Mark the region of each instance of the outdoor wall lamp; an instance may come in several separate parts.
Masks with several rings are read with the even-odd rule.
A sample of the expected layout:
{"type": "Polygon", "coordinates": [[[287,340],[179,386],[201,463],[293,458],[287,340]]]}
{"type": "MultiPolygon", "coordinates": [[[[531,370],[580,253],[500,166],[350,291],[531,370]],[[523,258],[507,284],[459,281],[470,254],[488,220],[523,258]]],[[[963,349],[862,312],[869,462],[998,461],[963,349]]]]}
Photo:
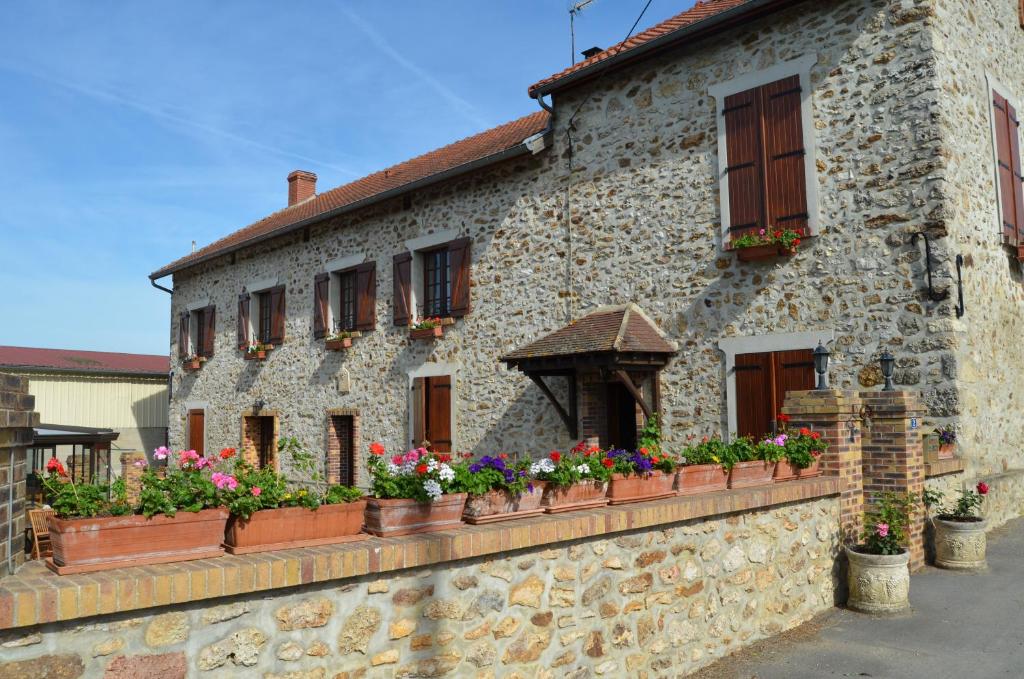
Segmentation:
{"type": "Polygon", "coordinates": [[[816,390],[828,390],[826,376],[829,362],[830,352],[823,345],[820,341],[813,352],[814,368],[817,375],[817,383],[816,390]]]}
{"type": "Polygon", "coordinates": [[[895,390],[893,384],[892,380],[894,373],[894,366],[895,358],[885,349],[880,358],[881,371],[884,379],[884,384],[881,390],[886,392],[895,390]]]}
{"type": "Polygon", "coordinates": [[[266,403],[262,398],[257,398],[254,402],[252,408],[253,414],[258,415],[261,410],[265,407],[266,403]]]}

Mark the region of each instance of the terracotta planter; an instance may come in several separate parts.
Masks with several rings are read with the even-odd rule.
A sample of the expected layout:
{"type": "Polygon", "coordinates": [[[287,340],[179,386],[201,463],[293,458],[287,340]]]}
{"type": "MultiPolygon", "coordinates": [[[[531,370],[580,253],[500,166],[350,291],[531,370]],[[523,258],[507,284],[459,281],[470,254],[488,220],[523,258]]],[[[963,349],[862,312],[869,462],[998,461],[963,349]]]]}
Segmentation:
{"type": "Polygon", "coordinates": [[[689,495],[726,490],[728,482],[729,474],[720,464],[703,464],[701,465],[690,465],[682,467],[677,471],[675,488],[677,495],[689,495]]]}
{"type": "Polygon", "coordinates": [[[952,459],[955,457],[956,443],[940,443],[938,451],[938,459],[942,460],[947,459],[952,459]]]}
{"type": "Polygon", "coordinates": [[[783,257],[789,257],[795,254],[795,251],[788,250],[776,245],[763,245],[758,246],[739,248],[732,248],[740,261],[748,262],[772,259],[783,257]]]}
{"type": "Polygon", "coordinates": [[[61,575],[223,556],[222,544],[228,512],[224,507],[192,513],[180,511],[173,517],[158,514],[149,520],[140,515],[83,519],[60,519],[54,516],[48,518],[50,537],[53,547],[53,556],[47,560],[47,567],[61,575]]]}
{"type": "Polygon", "coordinates": [[[197,360],[188,361],[184,363],[183,367],[185,371],[192,372],[197,371],[203,366],[203,361],[197,360]]]}
{"type": "Polygon", "coordinates": [[[439,325],[431,328],[417,329],[410,329],[409,335],[411,340],[430,340],[442,337],[443,335],[443,325],[439,325]]]}
{"type": "Polygon", "coordinates": [[[388,499],[368,498],[364,516],[364,530],[374,535],[384,537],[443,530],[461,525],[461,518],[467,497],[466,493],[442,495],[439,499],[433,502],[421,502],[411,499],[388,499]]]}
{"type": "Polygon", "coordinates": [[[340,351],[352,347],[352,338],[350,337],[343,338],[334,340],[325,340],[325,347],[327,351],[340,351]]]}
{"type": "Polygon", "coordinates": [[[909,593],[910,577],[908,565],[909,561],[909,552],[895,555],[877,555],[864,552],[858,547],[847,546],[846,551],[848,559],[848,585],[849,593],[847,605],[851,609],[868,613],[897,613],[909,608],[909,593]]]}
{"type": "Polygon", "coordinates": [[[224,548],[230,554],[240,554],[339,543],[363,539],[368,536],[361,532],[367,500],[362,499],[351,503],[323,505],[312,511],[303,507],[289,507],[256,511],[249,519],[233,516],[228,521],[224,548]]]}
{"type": "Polygon", "coordinates": [[[735,463],[730,473],[728,485],[730,489],[767,485],[772,483],[775,466],[775,462],[767,462],[759,460],[735,463]]]}
{"type": "Polygon", "coordinates": [[[800,468],[783,459],[776,463],[774,475],[774,481],[777,482],[816,477],[821,475],[820,464],[820,460],[815,460],[808,468],[800,468]]]}
{"type": "Polygon", "coordinates": [[[934,527],[935,565],[944,569],[961,570],[975,570],[984,569],[987,565],[986,553],[987,543],[986,533],[987,522],[981,519],[973,521],[963,521],[953,520],[949,517],[936,517],[932,521],[934,527]]]}
{"type": "Polygon", "coordinates": [[[648,476],[641,476],[617,474],[613,474],[607,493],[610,505],[615,505],[663,498],[675,495],[673,487],[675,479],[675,473],[668,473],[660,471],[656,471],[648,476]]]}
{"type": "Polygon", "coordinates": [[[263,350],[254,352],[245,351],[245,360],[266,360],[267,352],[263,350]]]}
{"type": "Polygon", "coordinates": [[[517,498],[506,491],[492,490],[482,495],[470,495],[461,518],[466,522],[475,525],[540,514],[545,511],[540,505],[543,496],[546,482],[534,482],[534,492],[527,491],[517,498]]]}
{"type": "Polygon", "coordinates": [[[546,487],[541,501],[541,505],[546,513],[558,513],[580,509],[602,507],[608,503],[607,492],[608,482],[587,481],[574,484],[570,486],[558,486],[548,483],[546,487]]]}

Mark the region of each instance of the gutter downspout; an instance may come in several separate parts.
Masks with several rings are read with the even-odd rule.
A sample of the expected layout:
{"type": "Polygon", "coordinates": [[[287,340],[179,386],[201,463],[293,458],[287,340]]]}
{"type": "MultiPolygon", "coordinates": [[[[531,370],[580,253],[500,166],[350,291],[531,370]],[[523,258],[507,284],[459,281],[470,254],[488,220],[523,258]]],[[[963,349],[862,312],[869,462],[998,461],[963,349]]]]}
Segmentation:
{"type": "Polygon", "coordinates": [[[169,294],[173,295],[174,291],[161,285],[157,284],[155,279],[150,278],[151,285],[155,288],[166,292],[169,294]]]}
{"type": "MultiPolygon", "coordinates": [[[[168,372],[167,378],[168,400],[168,412],[169,410],[172,395],[174,370],[168,372]]],[[[174,291],[161,285],[157,284],[155,279],[150,278],[151,285],[155,288],[164,291],[173,296],[174,291]]],[[[167,446],[169,442],[169,426],[165,429],[164,446],[167,446]]]]}
{"type": "Polygon", "coordinates": [[[11,447],[10,454],[8,479],[10,482],[9,494],[7,517],[8,517],[7,536],[7,548],[8,552],[7,569],[9,575],[13,575],[15,571],[13,564],[13,551],[12,547],[13,533],[13,523],[14,487],[15,449],[11,447]]]}

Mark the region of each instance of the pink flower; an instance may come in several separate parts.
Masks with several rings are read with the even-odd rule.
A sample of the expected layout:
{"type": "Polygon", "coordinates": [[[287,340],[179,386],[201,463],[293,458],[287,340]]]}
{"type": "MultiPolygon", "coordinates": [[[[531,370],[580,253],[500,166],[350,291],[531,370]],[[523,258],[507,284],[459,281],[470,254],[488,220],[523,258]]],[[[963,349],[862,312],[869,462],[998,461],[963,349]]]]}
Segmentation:
{"type": "Polygon", "coordinates": [[[989,490],[988,484],[982,481],[978,483],[976,488],[978,493],[981,495],[986,495],[989,490]]]}
{"type": "Polygon", "coordinates": [[[778,446],[785,446],[788,436],[785,434],[781,434],[773,440],[774,444],[778,446]]]}
{"type": "Polygon", "coordinates": [[[876,532],[878,536],[883,538],[888,536],[889,532],[889,525],[886,523],[877,523],[876,526],[876,532]]]}
{"type": "Polygon", "coordinates": [[[233,476],[229,474],[224,474],[220,472],[214,472],[211,477],[211,480],[217,488],[222,490],[226,488],[233,491],[237,488],[237,479],[233,476]]]}
{"type": "Polygon", "coordinates": [[[258,497],[261,495],[262,491],[261,487],[253,486],[251,489],[251,493],[254,497],[258,497]]]}
{"type": "Polygon", "coordinates": [[[134,464],[135,467],[141,468],[146,466],[146,464],[145,460],[137,460],[134,464]]]}
{"type": "Polygon", "coordinates": [[[161,446],[154,450],[153,457],[158,460],[163,460],[167,458],[171,451],[165,446],[161,446]]]}
{"type": "Polygon", "coordinates": [[[196,468],[201,469],[212,466],[210,460],[204,457],[200,457],[196,462],[196,468]]]}
{"type": "Polygon", "coordinates": [[[766,230],[762,228],[762,229],[759,230],[759,234],[760,236],[764,236],[766,234],[766,230]]]}

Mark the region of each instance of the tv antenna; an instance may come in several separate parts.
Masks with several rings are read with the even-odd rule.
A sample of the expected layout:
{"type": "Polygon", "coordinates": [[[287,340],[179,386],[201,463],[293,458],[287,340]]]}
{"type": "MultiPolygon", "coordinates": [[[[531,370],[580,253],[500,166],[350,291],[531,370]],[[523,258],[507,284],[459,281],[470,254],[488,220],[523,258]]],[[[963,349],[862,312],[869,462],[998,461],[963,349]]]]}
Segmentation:
{"type": "Polygon", "coordinates": [[[570,5],[569,11],[570,21],[571,47],[571,66],[576,63],[575,35],[574,24],[576,16],[582,13],[582,10],[594,2],[594,0],[578,0],[570,5]]]}

